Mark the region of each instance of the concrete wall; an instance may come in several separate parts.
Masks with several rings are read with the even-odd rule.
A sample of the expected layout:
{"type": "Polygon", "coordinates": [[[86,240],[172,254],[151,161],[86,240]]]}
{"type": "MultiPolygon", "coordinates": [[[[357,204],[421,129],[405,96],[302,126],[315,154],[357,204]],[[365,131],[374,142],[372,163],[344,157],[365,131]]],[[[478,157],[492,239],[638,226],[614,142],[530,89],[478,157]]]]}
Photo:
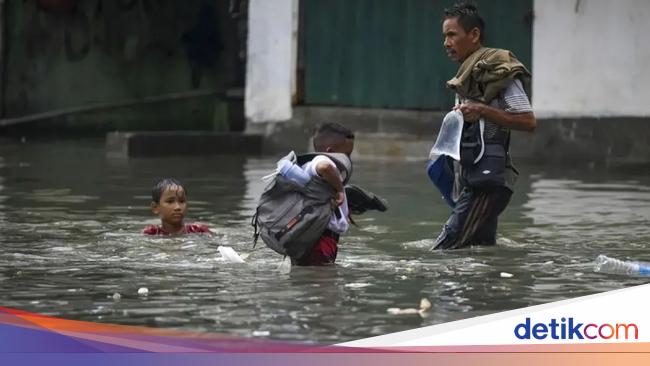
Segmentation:
{"type": "MultiPolygon", "coordinates": [[[[106,0],[76,0],[72,1],[6,1],[6,59],[4,91],[4,118],[13,118],[98,103],[108,103],[197,90],[222,90],[235,84],[238,50],[236,24],[228,12],[228,2],[207,0],[112,1],[106,0]],[[46,9],[38,5],[42,4],[76,3],[71,10],[46,9]]],[[[62,120],[33,124],[35,130],[49,129],[58,130],[81,129],[86,132],[100,133],[104,130],[155,129],[212,129],[225,125],[224,104],[214,97],[191,99],[70,116],[62,120]]]]}
{"type": "Polygon", "coordinates": [[[247,121],[252,123],[263,122],[285,121],[290,119],[292,115],[291,95],[294,87],[296,48],[296,14],[297,0],[250,0],[249,7],[248,51],[246,85],[245,110],[247,121]]]}
{"type": "Polygon", "coordinates": [[[534,35],[533,40],[534,106],[537,114],[542,117],[629,116],[650,116],[650,87],[650,74],[647,70],[650,53],[647,36],[650,32],[650,3],[646,0],[536,0],[535,4],[534,35]]]}

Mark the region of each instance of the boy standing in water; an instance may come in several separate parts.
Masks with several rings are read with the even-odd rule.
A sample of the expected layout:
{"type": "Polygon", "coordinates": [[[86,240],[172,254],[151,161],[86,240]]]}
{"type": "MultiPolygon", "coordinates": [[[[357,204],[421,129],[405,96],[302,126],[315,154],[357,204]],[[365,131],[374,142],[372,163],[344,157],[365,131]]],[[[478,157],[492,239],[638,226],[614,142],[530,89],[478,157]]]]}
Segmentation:
{"type": "Polygon", "coordinates": [[[182,184],[177,180],[173,178],[165,178],[156,184],[152,190],[152,197],[151,208],[152,212],[160,217],[161,221],[161,225],[148,225],[142,232],[147,235],[172,235],[194,233],[212,233],[207,226],[199,224],[184,224],[183,219],[187,212],[187,206],[186,191],[182,184]]]}
{"type": "MultiPolygon", "coordinates": [[[[331,264],[335,262],[337,254],[339,236],[347,231],[349,226],[349,210],[341,173],[334,162],[325,155],[319,155],[303,165],[302,169],[311,176],[319,176],[333,187],[336,192],[336,214],[332,214],[326,229],[319,240],[312,249],[300,258],[293,260],[294,264],[305,266],[317,266],[331,264]]],[[[317,126],[313,139],[313,145],[316,152],[335,153],[341,153],[350,156],[354,147],[354,134],[348,129],[338,123],[324,123],[317,126]]]]}

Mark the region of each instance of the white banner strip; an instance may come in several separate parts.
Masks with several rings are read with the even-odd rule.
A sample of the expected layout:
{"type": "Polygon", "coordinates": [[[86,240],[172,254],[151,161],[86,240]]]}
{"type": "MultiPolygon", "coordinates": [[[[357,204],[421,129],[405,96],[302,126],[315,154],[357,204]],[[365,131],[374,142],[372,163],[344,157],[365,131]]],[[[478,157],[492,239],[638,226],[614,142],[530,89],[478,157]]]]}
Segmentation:
{"type": "Polygon", "coordinates": [[[650,342],[650,312],[647,307],[650,296],[650,284],[639,286],[514,310],[426,327],[338,344],[342,346],[359,347],[453,346],[464,345],[505,345],[538,344],[603,343],[650,342]]]}

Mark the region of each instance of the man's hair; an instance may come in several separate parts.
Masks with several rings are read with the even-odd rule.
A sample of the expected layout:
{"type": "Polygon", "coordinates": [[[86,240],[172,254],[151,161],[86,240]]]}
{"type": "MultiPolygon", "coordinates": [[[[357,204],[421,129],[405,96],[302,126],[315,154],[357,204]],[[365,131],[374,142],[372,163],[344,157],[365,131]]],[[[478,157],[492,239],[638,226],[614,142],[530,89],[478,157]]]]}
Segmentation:
{"type": "Polygon", "coordinates": [[[321,123],[316,126],[313,138],[313,146],[316,151],[325,151],[328,146],[338,143],[341,139],[354,139],[355,137],[353,132],[347,128],[337,123],[328,122],[326,123],[321,123]]]}
{"type": "Polygon", "coordinates": [[[451,8],[444,9],[444,19],[457,18],[459,23],[468,34],[473,28],[478,28],[480,32],[480,41],[483,42],[485,33],[485,21],[480,15],[477,7],[474,3],[462,2],[463,1],[455,3],[451,8]]]}
{"type": "Polygon", "coordinates": [[[167,188],[176,186],[183,189],[187,195],[187,191],[181,182],[174,178],[164,178],[155,185],[152,189],[152,201],[156,203],[160,203],[160,200],[163,193],[167,188]]]}

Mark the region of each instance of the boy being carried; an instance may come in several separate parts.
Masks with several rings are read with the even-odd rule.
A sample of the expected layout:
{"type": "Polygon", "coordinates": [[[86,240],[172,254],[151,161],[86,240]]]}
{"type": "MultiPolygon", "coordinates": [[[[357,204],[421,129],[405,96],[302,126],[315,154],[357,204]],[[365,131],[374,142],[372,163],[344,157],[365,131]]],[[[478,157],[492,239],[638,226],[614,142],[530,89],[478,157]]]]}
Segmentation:
{"type": "MultiPolygon", "coordinates": [[[[334,162],[327,155],[317,155],[310,161],[302,165],[302,169],[311,176],[318,176],[328,183],[336,191],[335,202],[336,207],[325,230],[318,241],[311,250],[301,257],[296,259],[292,258],[292,262],[297,265],[308,266],[316,266],[334,263],[337,255],[339,236],[347,231],[349,226],[349,210],[341,173],[334,162]]],[[[348,129],[338,123],[324,123],[317,126],[313,139],[313,145],[316,152],[333,153],[341,153],[350,156],[354,147],[354,134],[348,129]]]]}

